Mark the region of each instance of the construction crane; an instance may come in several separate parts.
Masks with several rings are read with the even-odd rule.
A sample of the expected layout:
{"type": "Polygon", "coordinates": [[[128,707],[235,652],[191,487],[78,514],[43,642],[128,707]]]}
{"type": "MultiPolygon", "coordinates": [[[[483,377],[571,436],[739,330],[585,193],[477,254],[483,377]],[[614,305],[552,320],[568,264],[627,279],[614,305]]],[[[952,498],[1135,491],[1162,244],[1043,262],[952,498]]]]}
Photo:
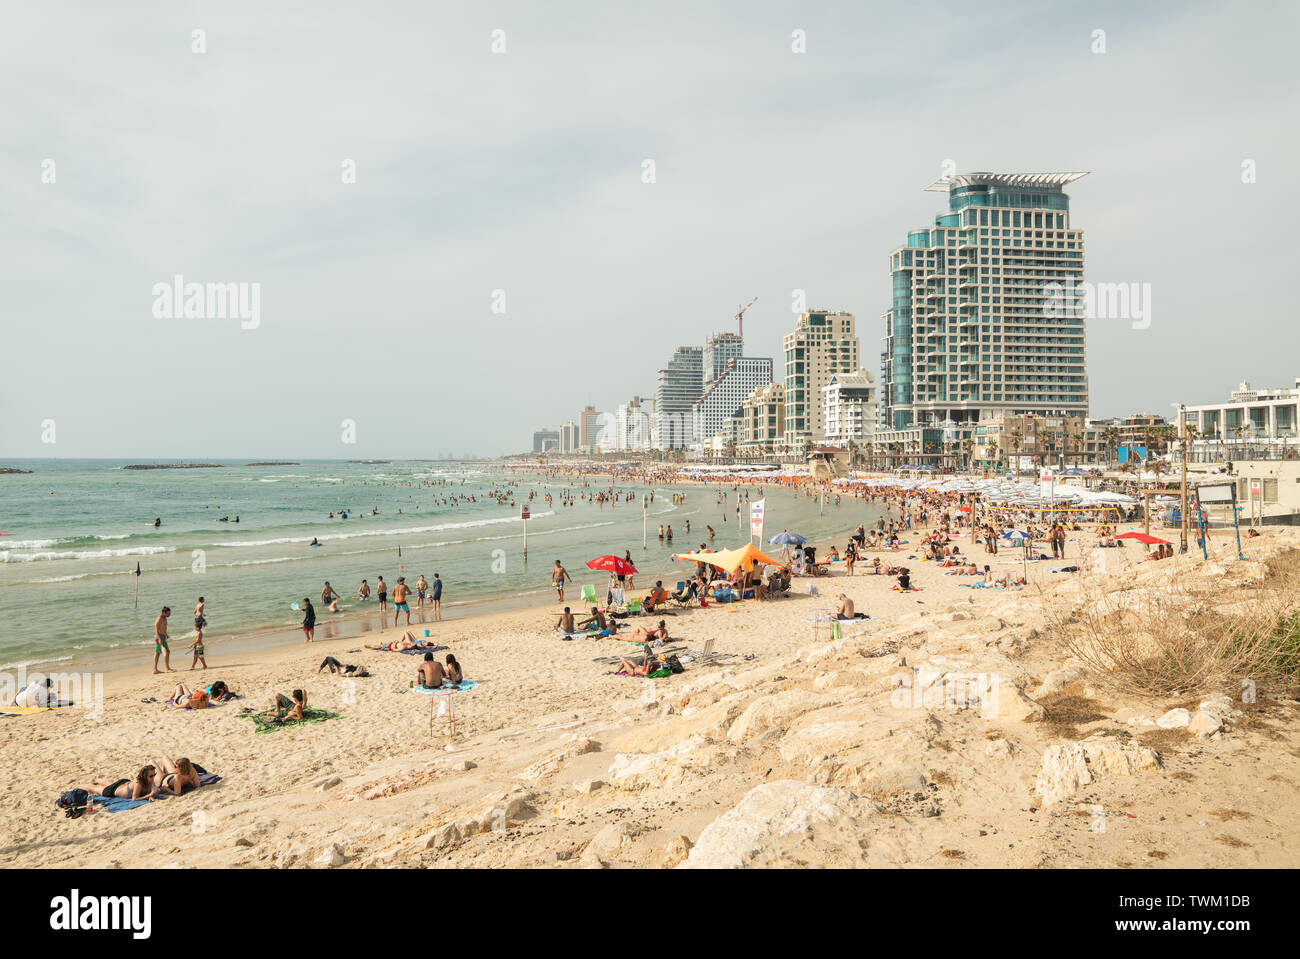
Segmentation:
{"type": "Polygon", "coordinates": [[[759,298],[756,296],[743,306],[739,310],[735,317],[738,324],[738,334],[743,340],[743,315],[756,301],[759,298]]]}

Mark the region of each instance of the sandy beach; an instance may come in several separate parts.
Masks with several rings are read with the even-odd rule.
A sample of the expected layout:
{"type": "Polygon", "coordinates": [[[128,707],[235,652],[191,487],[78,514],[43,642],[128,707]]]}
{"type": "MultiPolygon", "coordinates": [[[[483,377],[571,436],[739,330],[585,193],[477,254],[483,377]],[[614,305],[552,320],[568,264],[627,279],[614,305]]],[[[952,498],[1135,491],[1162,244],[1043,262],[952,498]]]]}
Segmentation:
{"type": "Polygon", "coordinates": [[[456,737],[430,725],[432,697],[408,688],[421,657],[360,649],[362,642],[396,639],[406,628],[235,653],[211,651],[208,671],[150,675],[147,663],[105,674],[102,715],[71,707],[0,720],[5,866],[335,867],[848,865],[1009,866],[1291,866],[1296,859],[1300,751],[1294,737],[1295,700],[1214,706],[1223,723],[1199,735],[1150,721],[1188,702],[1117,694],[1069,657],[1048,624],[1053,609],[1078,600],[1080,590],[1183,576],[1210,578],[1230,591],[1251,588],[1266,561],[1300,545],[1295,531],[1273,528],[1249,542],[1251,561],[1239,562],[1227,535],[1215,533],[1209,562],[1195,552],[1150,564],[1139,547],[1113,551],[1104,572],[1051,573],[1091,548],[1091,533],[1071,533],[1064,562],[1032,562],[1025,590],[972,589],[929,562],[910,561],[918,592],[897,592],[890,577],[866,575],[798,579],[784,599],[676,611],[666,618],[673,644],[698,649],[711,640],[722,659],[658,681],[618,676],[604,658],[634,650],[618,638],[561,640],[554,631],[557,603],[451,618],[428,627],[479,685],[454,697],[456,737]],[[122,779],[161,754],[187,757],[223,777],[217,785],[127,811],[67,819],[52,804],[61,791],[101,778],[122,779]],[[956,670],[1001,676],[1009,683],[995,708],[901,702],[898,677],[956,670]],[[263,709],[296,686],[341,718],[258,734],[242,708],[263,709]],[[197,712],[161,705],[174,682],[224,680],[244,698],[197,712]],[[833,612],[839,591],[872,617],[833,639],[816,615],[833,612]],[[368,667],[370,678],[345,680],[314,672],[325,655],[368,667]],[[1070,749],[1081,750],[1092,773],[1069,772],[1070,749]],[[1053,711],[1066,696],[1075,712],[1053,711]]]}

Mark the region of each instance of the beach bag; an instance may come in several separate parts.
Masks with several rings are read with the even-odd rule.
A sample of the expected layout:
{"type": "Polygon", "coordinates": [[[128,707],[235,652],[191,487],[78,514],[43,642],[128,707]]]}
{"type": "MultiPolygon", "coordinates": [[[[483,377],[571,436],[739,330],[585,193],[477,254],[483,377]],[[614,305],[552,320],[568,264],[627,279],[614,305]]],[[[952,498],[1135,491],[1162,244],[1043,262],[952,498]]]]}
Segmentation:
{"type": "Polygon", "coordinates": [[[664,661],[666,666],[675,674],[683,673],[685,669],[675,654],[667,656],[664,661]]]}
{"type": "Polygon", "coordinates": [[[54,802],[57,807],[63,809],[67,818],[78,818],[85,812],[92,802],[90,795],[86,790],[78,788],[66,791],[54,802]]]}

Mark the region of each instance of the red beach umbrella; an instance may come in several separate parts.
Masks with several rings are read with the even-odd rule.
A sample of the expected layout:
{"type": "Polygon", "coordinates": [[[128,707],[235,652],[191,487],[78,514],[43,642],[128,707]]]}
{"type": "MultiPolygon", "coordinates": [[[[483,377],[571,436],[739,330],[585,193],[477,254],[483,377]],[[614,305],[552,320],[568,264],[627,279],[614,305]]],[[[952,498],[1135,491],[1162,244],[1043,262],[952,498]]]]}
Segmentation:
{"type": "Polygon", "coordinates": [[[1125,538],[1133,539],[1148,545],[1160,544],[1167,545],[1173,545],[1170,541],[1164,540],[1148,534],[1134,531],[1120,534],[1115,539],[1125,538]]]}
{"type": "Polygon", "coordinates": [[[621,575],[633,574],[637,572],[636,567],[625,559],[614,555],[603,555],[585,563],[587,567],[594,570],[602,570],[621,575]]]}

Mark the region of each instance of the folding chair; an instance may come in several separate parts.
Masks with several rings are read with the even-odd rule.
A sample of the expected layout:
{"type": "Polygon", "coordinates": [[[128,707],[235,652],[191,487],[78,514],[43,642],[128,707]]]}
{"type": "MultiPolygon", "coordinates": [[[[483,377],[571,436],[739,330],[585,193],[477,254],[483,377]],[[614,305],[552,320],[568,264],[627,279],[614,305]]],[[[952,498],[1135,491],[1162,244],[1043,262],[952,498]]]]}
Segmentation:
{"type": "Polygon", "coordinates": [[[597,597],[594,585],[588,584],[582,586],[580,599],[582,603],[594,605],[597,604],[597,597]]]}
{"type": "Polygon", "coordinates": [[[686,655],[689,656],[693,665],[706,665],[720,658],[720,654],[715,653],[714,650],[716,639],[710,639],[706,641],[702,650],[687,650],[686,655]]]}

